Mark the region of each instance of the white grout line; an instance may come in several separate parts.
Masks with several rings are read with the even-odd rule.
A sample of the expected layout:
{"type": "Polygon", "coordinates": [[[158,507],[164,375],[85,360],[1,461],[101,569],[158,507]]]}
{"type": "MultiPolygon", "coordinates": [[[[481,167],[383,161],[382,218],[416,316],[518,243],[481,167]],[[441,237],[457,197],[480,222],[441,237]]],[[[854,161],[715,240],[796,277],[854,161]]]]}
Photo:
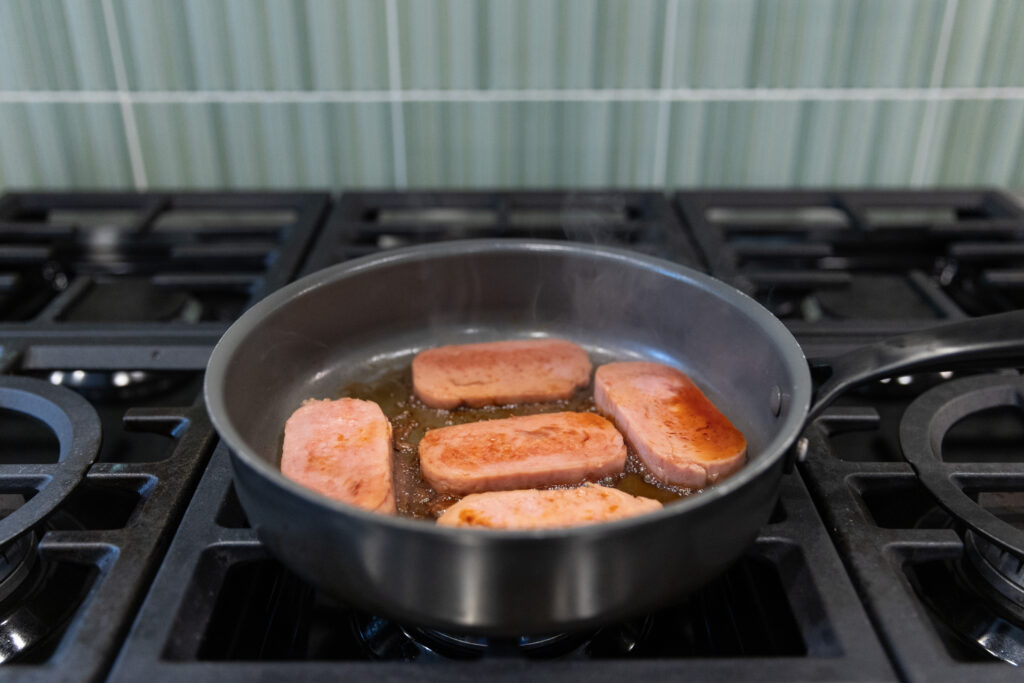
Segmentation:
{"type": "Polygon", "coordinates": [[[678,11],[678,0],[668,0],[666,10],[664,40],[662,57],[660,99],[657,113],[654,156],[651,179],[651,184],[656,187],[664,186],[666,182],[671,110],[671,101],[668,94],[673,83],[675,54],[676,30],[678,11]]]}
{"type": "Polygon", "coordinates": [[[266,104],[436,102],[475,103],[562,102],[682,102],[765,101],[792,102],[815,101],[919,101],[1024,100],[1024,87],[952,87],[948,88],[763,88],[745,89],[715,88],[633,89],[539,89],[466,90],[264,91],[260,90],[160,91],[130,91],[108,90],[76,91],[0,90],[0,103],[53,103],[88,104],[129,102],[136,104],[266,104]]]}
{"type": "MultiPolygon", "coordinates": [[[[939,98],[932,94],[927,99],[918,136],[914,163],[910,182],[911,186],[920,186],[924,184],[936,132],[939,98]]],[[[931,92],[941,92],[940,84],[945,71],[950,49],[952,31],[959,0],[947,0],[944,11],[935,58],[929,83],[931,92]]]]}
{"type": "Polygon", "coordinates": [[[403,103],[399,96],[402,90],[402,86],[399,38],[399,27],[396,0],[386,0],[386,20],[389,84],[388,94],[390,103],[393,154],[395,171],[395,181],[398,188],[407,188],[407,152],[406,148],[403,103]]]}
{"type": "Polygon", "coordinates": [[[116,101],[120,106],[125,132],[126,141],[135,188],[140,191],[147,189],[148,183],[137,124],[134,114],[133,101],[129,92],[125,63],[117,24],[111,0],[102,0],[102,8],[109,47],[113,64],[116,88],[116,101]]]}

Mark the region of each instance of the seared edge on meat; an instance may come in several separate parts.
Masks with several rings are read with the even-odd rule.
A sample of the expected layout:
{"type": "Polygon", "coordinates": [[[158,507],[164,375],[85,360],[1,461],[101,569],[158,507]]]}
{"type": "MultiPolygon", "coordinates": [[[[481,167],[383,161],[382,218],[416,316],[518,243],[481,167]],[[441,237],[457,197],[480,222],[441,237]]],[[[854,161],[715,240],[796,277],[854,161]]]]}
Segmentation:
{"type": "Polygon", "coordinates": [[[701,488],[729,476],[741,468],[746,460],[746,439],[683,372],[669,366],[647,362],[618,362],[600,366],[595,373],[594,399],[599,411],[613,420],[650,473],[664,483],[680,487],[701,488]]]}

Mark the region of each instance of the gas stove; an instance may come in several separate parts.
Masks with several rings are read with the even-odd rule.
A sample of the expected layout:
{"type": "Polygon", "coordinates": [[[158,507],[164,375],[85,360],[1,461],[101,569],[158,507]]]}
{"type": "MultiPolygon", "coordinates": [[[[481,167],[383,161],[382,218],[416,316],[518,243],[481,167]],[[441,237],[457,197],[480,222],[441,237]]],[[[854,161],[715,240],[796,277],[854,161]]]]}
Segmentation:
{"type": "Polygon", "coordinates": [[[308,586],[271,557],[251,528],[232,488],[230,461],[207,420],[200,392],[205,359],[222,332],[248,306],[290,280],[339,261],[410,244],[477,237],[533,237],[622,246],[712,273],[756,298],[790,326],[813,364],[864,343],[938,322],[1024,307],[1024,210],[999,191],[915,192],[682,192],[592,192],[354,192],[335,198],[318,193],[8,194],[0,199],[0,669],[26,679],[303,678],[338,676],[451,680],[536,677],[607,680],[638,676],[744,680],[918,680],[1010,677],[1024,657],[1024,420],[1020,411],[1024,385],[1017,368],[981,368],[889,378],[846,394],[807,430],[809,456],[785,478],[776,512],[743,559],[706,588],[652,613],[588,632],[492,639],[440,632],[362,612],[308,586]]]}

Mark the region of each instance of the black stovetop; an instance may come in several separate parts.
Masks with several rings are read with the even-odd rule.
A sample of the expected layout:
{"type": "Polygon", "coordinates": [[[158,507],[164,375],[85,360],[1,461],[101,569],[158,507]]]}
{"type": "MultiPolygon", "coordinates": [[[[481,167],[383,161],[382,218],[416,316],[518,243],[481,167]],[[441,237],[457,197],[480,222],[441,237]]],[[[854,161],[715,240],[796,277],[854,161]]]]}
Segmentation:
{"type": "Polygon", "coordinates": [[[229,458],[207,420],[199,391],[206,357],[227,325],[254,301],[302,274],[354,257],[409,244],[473,237],[535,237],[625,246],[709,272],[757,298],[792,328],[812,363],[878,338],[940,322],[1024,306],[1024,211],[998,191],[916,192],[682,192],[593,192],[418,192],[167,194],[11,193],[0,198],[0,538],[11,539],[0,555],[0,671],[32,679],[250,678],[257,675],[285,679],[342,676],[432,679],[552,677],[599,680],[640,676],[729,680],[1001,678],[1016,672],[990,652],[1013,660],[1024,648],[1024,602],[1014,593],[1022,566],[1005,549],[1024,551],[1023,381],[1016,369],[913,375],[879,382],[846,395],[808,430],[811,452],[798,471],[786,475],[776,512],[745,557],[711,585],[655,613],[586,633],[495,642],[439,633],[359,612],[306,585],[265,552],[233,493],[229,458]],[[102,444],[80,439],[80,482],[69,476],[56,433],[66,435],[65,413],[80,434],[102,433],[102,444]]]}

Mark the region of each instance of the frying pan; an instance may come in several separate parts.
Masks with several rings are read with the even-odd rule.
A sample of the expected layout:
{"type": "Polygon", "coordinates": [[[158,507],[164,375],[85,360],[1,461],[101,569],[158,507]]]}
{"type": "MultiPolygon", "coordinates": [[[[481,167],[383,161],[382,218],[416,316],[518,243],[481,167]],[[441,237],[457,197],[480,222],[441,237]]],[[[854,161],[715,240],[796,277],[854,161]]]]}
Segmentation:
{"type": "Polygon", "coordinates": [[[215,427],[231,449],[236,491],[249,520],[272,553],[307,582],[373,613],[409,623],[460,632],[493,635],[541,634],[593,626],[625,618],[676,599],[722,573],[751,543],[776,504],[782,472],[805,425],[846,388],[863,381],[930,367],[946,369],[959,360],[1018,358],[1024,351],[1024,311],[975,319],[901,337],[839,357],[813,403],[811,374],[801,348],[783,324],[755,301],[714,278],[665,261],[612,248],[541,241],[475,240],[408,248],[351,261],[312,274],[263,299],[230,327],[212,353],[205,379],[205,400],[215,427]],[[749,462],[739,473],[711,488],[638,518],[566,529],[514,531],[438,527],[427,521],[375,514],[334,502],[285,478],[278,468],[285,419],[307,398],[336,398],[342,386],[408,362],[418,350],[444,344],[547,335],[563,337],[584,345],[597,365],[612,359],[644,358],[678,366],[692,378],[747,437],[749,462]]]}

